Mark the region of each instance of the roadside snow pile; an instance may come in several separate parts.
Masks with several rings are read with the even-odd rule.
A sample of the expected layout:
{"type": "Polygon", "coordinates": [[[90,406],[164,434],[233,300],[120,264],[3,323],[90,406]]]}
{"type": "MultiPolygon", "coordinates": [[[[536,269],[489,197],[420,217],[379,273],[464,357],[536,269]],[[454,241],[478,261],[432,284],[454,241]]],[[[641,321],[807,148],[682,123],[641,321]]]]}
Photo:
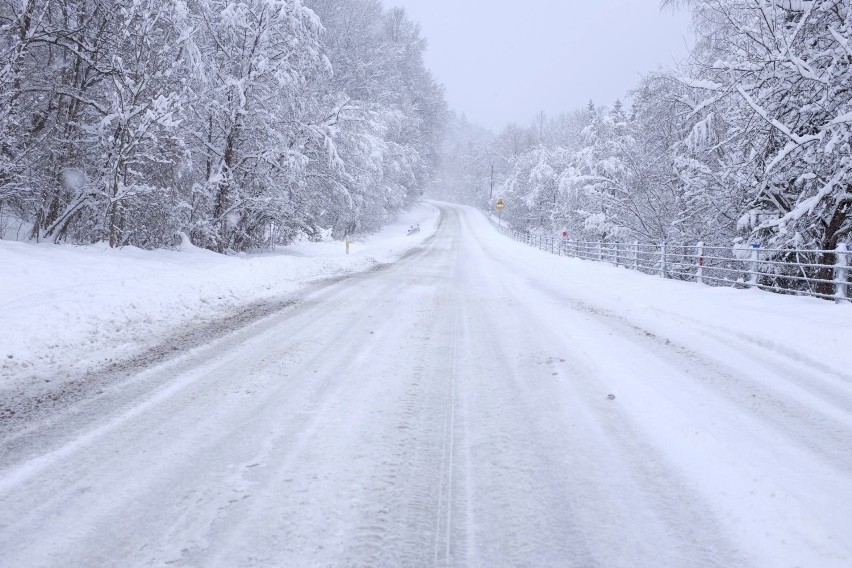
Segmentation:
{"type": "Polygon", "coordinates": [[[712,286],[661,278],[610,264],[553,255],[498,234],[495,227],[485,216],[476,214],[471,229],[509,264],[535,272],[541,287],[569,291],[573,298],[600,312],[615,316],[651,332],[658,337],[699,353],[711,351],[714,344],[735,345],[743,354],[743,360],[729,363],[746,365],[750,357],[760,356],[753,350],[774,352],[786,356],[789,364],[831,372],[852,380],[849,364],[850,338],[852,334],[852,302],[841,305],[821,299],[784,295],[753,289],[747,290],[712,286]]]}
{"type": "Polygon", "coordinates": [[[163,250],[145,251],[136,248],[110,249],[105,245],[80,247],[0,241],[0,392],[20,386],[23,382],[83,372],[90,367],[134,355],[187,325],[229,315],[247,304],[282,298],[321,278],[367,270],[379,263],[391,262],[435,232],[439,216],[437,208],[420,204],[375,235],[352,243],[347,256],[342,242],[301,243],[279,249],[273,254],[225,256],[184,244],[181,252],[163,250]],[[420,223],[425,229],[415,237],[406,235],[409,225],[420,223]]]}

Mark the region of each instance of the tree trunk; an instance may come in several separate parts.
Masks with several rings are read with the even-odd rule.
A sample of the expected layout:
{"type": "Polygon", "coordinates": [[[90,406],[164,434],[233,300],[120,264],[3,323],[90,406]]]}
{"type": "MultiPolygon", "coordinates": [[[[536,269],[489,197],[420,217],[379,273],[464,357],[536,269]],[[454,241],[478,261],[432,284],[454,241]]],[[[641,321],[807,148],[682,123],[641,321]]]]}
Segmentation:
{"type": "MultiPolygon", "coordinates": [[[[852,198],[847,198],[836,206],[830,222],[826,226],[820,247],[827,252],[821,254],[817,262],[827,266],[821,266],[817,271],[817,279],[834,281],[834,265],[836,261],[835,251],[839,243],[849,236],[849,221],[852,216],[852,198]]],[[[818,282],[816,286],[816,292],[827,295],[833,295],[835,286],[834,282],[818,282]]]]}
{"type": "Polygon", "coordinates": [[[235,146],[236,134],[234,128],[227,136],[223,155],[222,178],[219,182],[214,207],[213,217],[215,221],[219,223],[220,231],[220,238],[217,244],[217,251],[222,253],[227,249],[226,244],[229,240],[229,232],[226,214],[229,208],[232,195],[233,173],[232,169],[235,155],[235,146]]]}

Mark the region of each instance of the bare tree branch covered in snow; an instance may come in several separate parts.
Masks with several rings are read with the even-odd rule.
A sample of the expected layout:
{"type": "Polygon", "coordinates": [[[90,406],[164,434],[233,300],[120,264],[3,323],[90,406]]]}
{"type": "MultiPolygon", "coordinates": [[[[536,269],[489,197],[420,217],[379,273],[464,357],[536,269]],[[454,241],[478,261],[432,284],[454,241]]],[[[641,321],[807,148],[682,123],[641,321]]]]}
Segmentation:
{"type": "MultiPolygon", "coordinates": [[[[690,58],[679,70],[651,74],[631,93],[632,107],[628,112],[618,103],[611,107],[589,107],[583,129],[573,131],[571,139],[558,141],[537,135],[548,121],[539,118],[521,135],[529,142],[520,153],[512,155],[501,179],[501,196],[511,198],[505,216],[519,228],[547,231],[568,228],[576,238],[620,238],[729,245],[734,241],[757,240],[782,250],[797,248],[832,251],[852,235],[852,3],[842,0],[664,0],[662,7],[685,6],[692,10],[697,41],[690,58]]],[[[480,136],[479,147],[495,146],[516,127],[510,127],[498,137],[480,136]]],[[[813,261],[832,265],[834,253],[816,255],[813,261]]],[[[506,154],[497,148],[479,161],[506,154]]]]}
{"type": "Polygon", "coordinates": [[[386,11],[378,0],[200,0],[194,1],[0,0],[0,211],[28,226],[31,238],[79,242],[108,241],[111,246],[132,245],[153,248],[171,244],[177,231],[188,233],[195,244],[219,251],[247,250],[330,229],[340,234],[376,228],[398,209],[418,198],[435,170],[446,113],[442,90],[423,65],[424,41],[417,26],[400,10],[386,11]]]}

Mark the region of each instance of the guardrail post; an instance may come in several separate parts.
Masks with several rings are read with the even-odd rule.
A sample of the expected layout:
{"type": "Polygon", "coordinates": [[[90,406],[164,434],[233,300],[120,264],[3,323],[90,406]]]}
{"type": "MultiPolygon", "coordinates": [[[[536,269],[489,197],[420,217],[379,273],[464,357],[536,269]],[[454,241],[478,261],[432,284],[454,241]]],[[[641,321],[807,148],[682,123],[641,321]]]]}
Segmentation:
{"type": "Polygon", "coordinates": [[[751,249],[749,265],[749,277],[747,283],[748,287],[756,287],[758,283],[758,271],[759,257],[760,243],[751,243],[751,249]]]}
{"type": "Polygon", "coordinates": [[[835,302],[842,303],[848,300],[848,275],[849,253],[847,244],[841,243],[837,245],[835,253],[835,267],[834,271],[835,287],[835,302]]]}
{"type": "Polygon", "coordinates": [[[598,261],[602,261],[603,259],[602,242],[600,239],[597,243],[597,257],[598,261]]]}
{"type": "Polygon", "coordinates": [[[704,243],[700,241],[696,246],[696,274],[695,281],[700,284],[704,283],[703,282],[704,256],[704,243]]]}
{"type": "Polygon", "coordinates": [[[619,256],[620,248],[620,241],[616,241],[615,244],[615,266],[618,267],[619,265],[620,260],[619,256]]]}
{"type": "Polygon", "coordinates": [[[639,267],[639,241],[635,240],[633,244],[633,269],[638,271],[639,267]]]}
{"type": "Polygon", "coordinates": [[[667,243],[664,241],[660,243],[660,275],[663,279],[667,277],[667,265],[666,267],[667,259],[667,243]]]}

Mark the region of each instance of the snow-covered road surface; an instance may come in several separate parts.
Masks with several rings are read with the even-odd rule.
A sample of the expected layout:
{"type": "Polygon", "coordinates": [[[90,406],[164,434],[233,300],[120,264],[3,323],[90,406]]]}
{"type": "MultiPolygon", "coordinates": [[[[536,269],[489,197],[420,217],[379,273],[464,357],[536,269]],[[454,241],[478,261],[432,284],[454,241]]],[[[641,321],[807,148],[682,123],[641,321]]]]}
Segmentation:
{"type": "MultiPolygon", "coordinates": [[[[478,211],[442,204],[442,221],[435,235],[393,265],[322,287],[291,307],[142,372],[93,399],[0,440],[0,566],[316,566],[803,567],[838,568],[852,565],[852,373],[833,359],[816,361],[778,348],[776,335],[745,341],[725,328],[674,310],[627,311],[593,291],[613,282],[575,282],[543,273],[544,261],[570,275],[580,261],[549,257],[500,237],[478,211]]],[[[694,285],[664,282],[612,269],[676,291],[694,285]]],[[[821,309],[846,307],[813,303],[818,318],[821,309]]]]}

